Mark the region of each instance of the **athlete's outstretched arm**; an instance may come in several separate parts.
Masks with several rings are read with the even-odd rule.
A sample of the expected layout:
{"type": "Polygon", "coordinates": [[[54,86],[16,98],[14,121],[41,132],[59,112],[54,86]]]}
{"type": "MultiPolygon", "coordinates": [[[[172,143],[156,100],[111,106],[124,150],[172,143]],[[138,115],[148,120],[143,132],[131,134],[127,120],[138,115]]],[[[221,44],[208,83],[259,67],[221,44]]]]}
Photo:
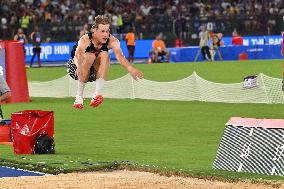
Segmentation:
{"type": "Polygon", "coordinates": [[[125,57],[120,47],[120,43],[116,38],[111,44],[111,48],[112,48],[117,60],[124,68],[128,70],[128,71],[135,80],[142,79],[143,77],[143,73],[129,64],[128,60],[125,57]]]}

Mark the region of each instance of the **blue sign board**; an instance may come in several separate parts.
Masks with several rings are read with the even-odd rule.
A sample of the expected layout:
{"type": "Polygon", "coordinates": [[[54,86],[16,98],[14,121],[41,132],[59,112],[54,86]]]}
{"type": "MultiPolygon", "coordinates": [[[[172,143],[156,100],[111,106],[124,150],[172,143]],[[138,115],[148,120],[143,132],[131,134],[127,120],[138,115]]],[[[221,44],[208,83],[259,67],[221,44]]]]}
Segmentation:
{"type": "MultiPolygon", "coordinates": [[[[42,62],[50,62],[63,61],[67,61],[70,57],[70,53],[75,42],[68,42],[64,43],[43,43],[41,46],[41,52],[40,57],[42,62]]],[[[27,44],[25,45],[26,55],[25,60],[26,62],[30,62],[33,54],[33,47],[31,44],[27,44]]],[[[35,61],[37,61],[37,55],[35,58],[35,61]]]]}
{"type": "MultiPolygon", "coordinates": [[[[282,57],[280,50],[281,49],[281,45],[256,45],[252,46],[234,46],[220,47],[219,50],[223,60],[239,60],[239,57],[241,53],[245,53],[248,55],[248,59],[252,60],[257,59],[281,59],[282,57]]],[[[171,48],[170,51],[170,56],[171,62],[193,62],[195,58],[198,54],[197,61],[203,61],[202,53],[198,53],[200,49],[199,47],[186,47],[184,48],[171,48]]],[[[220,60],[219,55],[218,57],[217,49],[214,49],[214,54],[215,60],[220,60]]]]}
{"type": "MultiPolygon", "coordinates": [[[[271,36],[247,36],[243,37],[244,45],[245,46],[263,45],[281,45],[282,43],[282,39],[281,35],[275,35],[271,36]]],[[[231,46],[232,44],[232,37],[223,37],[222,40],[224,41],[224,45],[227,46],[231,46]]]]}
{"type": "MultiPolygon", "coordinates": [[[[147,59],[149,55],[149,51],[151,50],[152,46],[152,41],[154,40],[137,40],[136,43],[135,48],[135,52],[134,57],[138,59],[147,59]]],[[[125,55],[126,59],[128,56],[128,52],[127,48],[126,43],[125,41],[120,41],[120,45],[124,55],[125,55]]],[[[110,57],[113,61],[115,58],[115,56],[112,50],[110,50],[110,57]]]]}
{"type": "MultiPolygon", "coordinates": [[[[221,47],[220,50],[224,60],[237,60],[240,52],[246,52],[250,59],[267,59],[282,58],[280,54],[280,47],[282,43],[282,38],[279,34],[279,36],[254,36],[244,37],[244,46],[231,46],[231,37],[222,37],[226,47],[221,47]]],[[[42,49],[41,54],[41,60],[43,63],[48,62],[59,62],[66,63],[70,58],[70,54],[73,46],[76,42],[67,42],[63,43],[43,43],[41,46],[42,49]]],[[[186,61],[193,61],[195,56],[200,48],[198,47],[187,47],[183,48],[170,48],[171,54],[171,60],[175,62],[186,61]]],[[[147,59],[149,55],[149,52],[152,47],[152,40],[137,40],[135,48],[135,59],[147,59]]],[[[25,44],[26,56],[25,61],[29,63],[33,54],[33,48],[31,44],[25,44]]],[[[121,48],[126,58],[128,57],[128,53],[126,44],[124,40],[120,41],[121,48]]],[[[110,56],[111,60],[115,60],[116,58],[111,48],[110,50],[110,56]]],[[[37,56],[34,61],[37,61],[37,56]]],[[[201,61],[201,58],[197,59],[201,61]]],[[[218,57],[215,58],[218,59],[218,57]]]]}
{"type": "MultiPolygon", "coordinates": [[[[76,42],[67,42],[63,43],[42,43],[41,48],[41,53],[40,57],[42,62],[57,62],[59,61],[66,62],[70,59],[70,55],[72,48],[75,43],[76,42]]],[[[149,57],[148,56],[149,51],[152,47],[152,40],[137,40],[136,43],[135,52],[134,57],[140,59],[149,57]]],[[[26,52],[26,56],[25,60],[26,62],[30,62],[33,54],[33,47],[30,43],[25,45],[26,52]]],[[[120,41],[121,48],[126,58],[128,57],[128,53],[127,48],[125,41],[120,41]]],[[[113,61],[115,58],[115,56],[111,48],[110,53],[110,57],[113,61]]],[[[37,57],[35,57],[35,61],[37,61],[37,57]]]]}

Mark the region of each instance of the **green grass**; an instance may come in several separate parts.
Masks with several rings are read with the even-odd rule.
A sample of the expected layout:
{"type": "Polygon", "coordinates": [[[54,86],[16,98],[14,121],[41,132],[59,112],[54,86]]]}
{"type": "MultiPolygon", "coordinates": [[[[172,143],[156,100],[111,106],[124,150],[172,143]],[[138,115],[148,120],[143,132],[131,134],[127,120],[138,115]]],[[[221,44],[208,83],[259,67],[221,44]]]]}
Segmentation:
{"type": "MultiPolygon", "coordinates": [[[[95,169],[100,166],[106,165],[115,161],[124,165],[130,162],[131,166],[165,172],[183,173],[196,177],[216,177],[220,179],[230,179],[247,178],[255,180],[262,178],[269,179],[281,179],[281,177],[274,177],[252,174],[246,174],[223,171],[213,170],[212,166],[225,124],[231,116],[266,118],[283,118],[284,107],[280,104],[238,104],[168,101],[106,99],[103,105],[95,109],[86,106],[82,111],[71,108],[72,98],[33,98],[31,103],[8,104],[2,107],[5,115],[21,110],[32,109],[53,110],[55,114],[55,132],[56,154],[52,155],[14,155],[12,147],[6,146],[0,146],[1,159],[20,166],[26,164],[28,168],[42,170],[43,166],[54,172],[90,169],[95,169]]],[[[213,64],[208,63],[139,65],[134,65],[144,71],[146,78],[151,80],[166,81],[181,79],[191,74],[194,70],[203,77],[212,81],[225,83],[240,82],[244,76],[262,72],[271,76],[281,78],[282,61],[274,61],[225,62],[213,64]]],[[[44,68],[40,69],[28,69],[28,80],[36,80],[45,81],[65,75],[65,68],[44,68]]],[[[126,73],[120,66],[111,66],[110,79],[122,76],[126,73]]]]}

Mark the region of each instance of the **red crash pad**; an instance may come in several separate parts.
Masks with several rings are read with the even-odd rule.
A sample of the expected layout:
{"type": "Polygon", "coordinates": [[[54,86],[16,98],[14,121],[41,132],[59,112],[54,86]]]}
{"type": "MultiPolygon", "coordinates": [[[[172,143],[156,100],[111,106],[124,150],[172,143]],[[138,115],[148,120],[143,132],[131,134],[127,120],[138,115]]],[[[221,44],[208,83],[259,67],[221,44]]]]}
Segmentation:
{"type": "Polygon", "coordinates": [[[11,123],[12,133],[14,152],[16,154],[34,154],[34,148],[36,139],[41,135],[46,134],[52,138],[54,141],[54,113],[53,111],[31,110],[26,110],[18,112],[12,113],[11,118],[12,122],[11,123]]]}

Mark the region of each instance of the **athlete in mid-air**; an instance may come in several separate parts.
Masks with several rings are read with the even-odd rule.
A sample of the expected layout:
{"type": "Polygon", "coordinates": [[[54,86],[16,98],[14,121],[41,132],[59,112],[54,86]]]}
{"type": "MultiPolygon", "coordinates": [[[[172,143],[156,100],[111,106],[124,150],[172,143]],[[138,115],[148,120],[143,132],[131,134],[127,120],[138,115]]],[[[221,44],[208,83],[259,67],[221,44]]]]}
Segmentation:
{"type": "Polygon", "coordinates": [[[82,36],[77,43],[77,47],[73,48],[73,52],[71,53],[72,59],[68,63],[68,71],[71,77],[78,80],[78,86],[77,91],[76,98],[73,105],[74,108],[83,109],[83,94],[85,86],[88,81],[90,82],[95,81],[96,87],[91,101],[89,106],[96,107],[103,102],[103,97],[101,91],[107,77],[109,69],[110,64],[110,60],[109,49],[112,49],[118,61],[131,75],[135,80],[142,79],[143,77],[143,73],[129,64],[129,63],[122,52],[119,40],[110,34],[110,25],[109,18],[103,15],[99,15],[95,17],[95,22],[91,29],[91,32],[82,36]]]}

